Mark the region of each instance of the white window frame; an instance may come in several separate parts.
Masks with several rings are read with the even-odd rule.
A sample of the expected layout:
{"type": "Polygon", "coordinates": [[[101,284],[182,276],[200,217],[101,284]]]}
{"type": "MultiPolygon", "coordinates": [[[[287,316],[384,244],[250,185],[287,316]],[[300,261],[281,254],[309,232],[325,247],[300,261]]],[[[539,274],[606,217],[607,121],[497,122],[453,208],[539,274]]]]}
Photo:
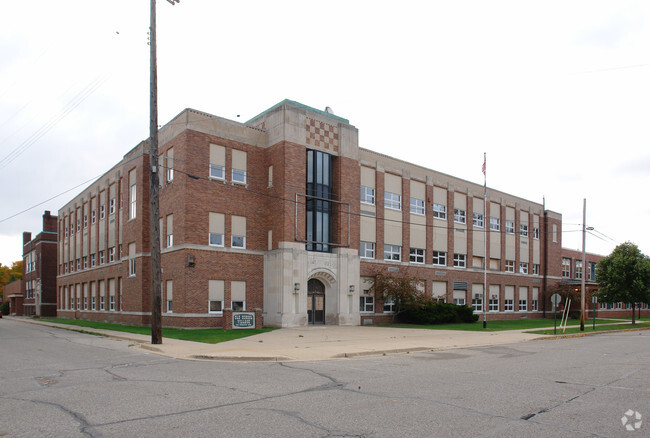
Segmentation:
{"type": "Polygon", "coordinates": [[[466,224],[466,211],[461,209],[454,209],[454,222],[457,223],[466,224]]]}
{"type": "Polygon", "coordinates": [[[540,232],[538,227],[534,227],[533,230],[533,239],[538,240],[539,240],[540,232]]]}
{"type": "Polygon", "coordinates": [[[361,241],[360,244],[360,258],[370,259],[374,259],[375,257],[375,243],[373,242],[369,242],[361,241]]]}
{"type": "Polygon", "coordinates": [[[534,275],[540,275],[540,264],[533,264],[532,273],[534,275]]]}
{"type": "Polygon", "coordinates": [[[166,300],[166,313],[173,313],[173,300],[166,300]]]}
{"type": "Polygon", "coordinates": [[[137,186],[138,185],[134,184],[130,186],[130,201],[129,216],[129,220],[134,220],[137,216],[137,186]]]}
{"type": "Polygon", "coordinates": [[[115,311],[115,297],[114,295],[110,295],[109,298],[109,311],[115,311]]]}
{"type": "Polygon", "coordinates": [[[483,214],[474,212],[473,215],[473,225],[474,227],[483,228],[484,226],[483,214]]]}
{"type": "Polygon", "coordinates": [[[483,302],[482,298],[473,298],[472,301],[472,308],[473,308],[475,312],[482,312],[483,308],[483,302]]]}
{"type": "Polygon", "coordinates": [[[210,164],[209,167],[209,178],[224,181],[225,179],[225,169],[223,165],[210,164]]]}
{"type": "Polygon", "coordinates": [[[410,197],[410,213],[413,214],[420,215],[424,216],[425,212],[425,201],[417,198],[410,197]]]}
{"type": "Polygon", "coordinates": [[[83,222],[84,229],[88,227],[88,216],[86,215],[84,215],[83,222]]]}
{"type": "Polygon", "coordinates": [[[222,233],[209,233],[209,246],[222,247],[224,247],[224,234],[222,233]],[[217,235],[218,237],[219,235],[221,243],[213,243],[213,238],[214,236],[216,240],[217,235]]]}
{"type": "Polygon", "coordinates": [[[529,270],[529,263],[525,262],[520,262],[519,271],[519,273],[524,274],[528,274],[529,270]]]}
{"type": "Polygon", "coordinates": [[[433,255],[432,264],[435,266],[446,266],[447,260],[446,262],[447,254],[445,251],[433,251],[433,255]]]}
{"type": "Polygon", "coordinates": [[[520,224],[520,236],[524,237],[528,237],[528,225],[524,224],[520,224]]]}
{"type": "Polygon", "coordinates": [[[129,261],[129,277],[135,277],[136,275],[136,259],[134,258],[130,258],[129,261]]]}
{"type": "Polygon", "coordinates": [[[360,193],[360,202],[365,204],[374,205],[375,203],[375,189],[371,187],[363,186],[361,186],[360,193]]]}
{"type": "Polygon", "coordinates": [[[96,310],[96,298],[97,297],[93,296],[91,298],[91,310],[96,310]]]}
{"type": "Polygon", "coordinates": [[[234,311],[246,311],[246,301],[231,301],[231,309],[234,311]],[[236,309],[235,303],[241,303],[241,305],[237,306],[237,308],[236,309]]]}
{"type": "Polygon", "coordinates": [[[416,248],[410,248],[409,251],[409,259],[410,263],[419,264],[424,264],[425,260],[424,255],[425,251],[424,249],[416,248]]]}
{"type": "Polygon", "coordinates": [[[396,210],[400,210],[401,212],[401,195],[399,194],[394,193],[390,192],[384,192],[384,204],[385,208],[396,210]]]}
{"type": "Polygon", "coordinates": [[[90,255],[90,259],[91,263],[90,262],[91,267],[95,267],[96,265],[96,256],[94,253],[90,255]]]}
{"type": "Polygon", "coordinates": [[[508,234],[514,234],[515,232],[515,222],[510,220],[506,220],[505,227],[505,232],[508,234]]]}
{"type": "Polygon", "coordinates": [[[110,247],[108,251],[108,258],[109,262],[114,262],[115,260],[115,247],[110,247]]]}
{"type": "Polygon", "coordinates": [[[582,261],[583,260],[575,260],[574,266],[575,278],[576,279],[582,279],[583,271],[584,271],[583,266],[584,265],[582,261]]]}
{"type": "Polygon", "coordinates": [[[103,311],[105,310],[105,298],[104,296],[100,296],[100,310],[103,311]]]}
{"type": "Polygon", "coordinates": [[[514,273],[515,271],[515,261],[513,260],[506,260],[505,263],[505,272],[514,273]]]}
{"type": "Polygon", "coordinates": [[[518,305],[518,310],[516,311],[522,311],[527,312],[528,310],[527,300],[526,298],[522,299],[520,297],[518,305]]]}
{"type": "Polygon", "coordinates": [[[115,213],[116,205],[115,198],[111,198],[109,202],[109,214],[113,214],[115,213]]]}
{"type": "Polygon", "coordinates": [[[534,299],[532,300],[531,301],[531,311],[538,311],[538,300],[534,299]]]}
{"type": "Polygon", "coordinates": [[[103,204],[101,205],[100,206],[100,215],[99,219],[101,220],[105,219],[105,205],[103,204]]]}
{"type": "Polygon", "coordinates": [[[231,172],[231,181],[236,184],[240,184],[245,185],[247,180],[247,173],[245,170],[237,169],[233,168],[231,172]]]}
{"type": "Polygon", "coordinates": [[[460,254],[454,253],[454,257],[453,264],[454,267],[462,268],[466,268],[466,255],[464,254],[460,254]]]}
{"type": "Polygon", "coordinates": [[[569,258],[562,258],[562,265],[561,263],[562,269],[562,277],[565,278],[570,278],[571,276],[571,259],[569,258]]]}
{"type": "Polygon", "coordinates": [[[446,209],[446,205],[434,203],[433,206],[433,217],[438,219],[445,220],[446,220],[447,216],[446,209]]]}
{"type": "Polygon", "coordinates": [[[173,234],[168,234],[167,236],[166,243],[168,248],[173,246],[173,234]]]}
{"type": "Polygon", "coordinates": [[[504,311],[507,312],[513,312],[514,310],[514,299],[504,299],[504,311]]]}
{"type": "Polygon", "coordinates": [[[490,230],[493,231],[500,231],[500,218],[494,217],[490,217],[490,230]]]}
{"type": "Polygon", "coordinates": [[[360,298],[360,313],[374,313],[374,297],[372,296],[361,295],[360,298]]]}
{"type": "Polygon", "coordinates": [[[394,313],[395,311],[395,301],[391,298],[387,297],[384,299],[383,308],[384,306],[383,312],[386,313],[394,313]]]}
{"type": "Polygon", "coordinates": [[[94,210],[92,211],[91,212],[91,224],[95,224],[96,222],[96,211],[94,210]]]}
{"type": "Polygon", "coordinates": [[[105,263],[105,259],[104,250],[100,250],[99,253],[99,265],[103,265],[105,263]]]}
{"type": "Polygon", "coordinates": [[[223,314],[223,308],[224,308],[223,304],[223,300],[208,300],[208,313],[211,314],[223,314]],[[213,301],[215,303],[220,303],[220,306],[221,310],[210,310],[212,309],[212,305],[213,301]]]}
{"type": "Polygon", "coordinates": [[[490,298],[489,300],[488,307],[488,311],[491,312],[498,312],[499,310],[499,298],[494,299],[490,298]]]}
{"type": "Polygon", "coordinates": [[[246,236],[231,235],[231,248],[235,248],[244,249],[246,248],[246,236]],[[241,245],[236,245],[235,239],[241,239],[241,245]]]}
{"type": "Polygon", "coordinates": [[[389,261],[401,261],[401,251],[402,247],[397,245],[391,245],[385,244],[384,247],[384,260],[389,261]],[[397,258],[394,257],[396,256],[397,258]]]}

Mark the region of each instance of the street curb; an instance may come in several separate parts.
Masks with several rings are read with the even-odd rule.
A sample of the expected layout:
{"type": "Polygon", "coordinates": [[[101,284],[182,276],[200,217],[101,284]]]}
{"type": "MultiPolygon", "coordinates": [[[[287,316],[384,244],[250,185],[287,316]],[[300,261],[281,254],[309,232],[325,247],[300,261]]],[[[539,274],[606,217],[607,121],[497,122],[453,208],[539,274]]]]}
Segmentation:
{"type": "Polygon", "coordinates": [[[594,335],[598,335],[611,333],[622,332],[630,332],[639,331],[650,330],[650,327],[643,327],[639,328],[632,328],[626,329],[610,330],[582,333],[565,334],[555,335],[543,335],[537,338],[531,340],[540,340],[544,341],[546,340],[563,339],[576,338],[594,335]]]}

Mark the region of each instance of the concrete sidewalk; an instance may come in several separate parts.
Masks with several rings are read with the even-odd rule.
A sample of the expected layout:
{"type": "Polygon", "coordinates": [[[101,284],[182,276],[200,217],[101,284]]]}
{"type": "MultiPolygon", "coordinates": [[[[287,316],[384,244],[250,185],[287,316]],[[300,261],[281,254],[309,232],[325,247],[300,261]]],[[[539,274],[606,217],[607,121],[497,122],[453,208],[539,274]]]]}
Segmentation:
{"type": "Polygon", "coordinates": [[[248,337],[216,344],[208,344],[164,338],[162,344],[152,345],[149,336],[45,322],[32,319],[10,317],[11,320],[44,325],[65,329],[96,333],[133,343],[134,348],[149,351],[169,357],[200,360],[273,361],[311,361],[328,360],[349,357],[372,356],[422,351],[434,351],[460,348],[509,344],[539,339],[540,335],[530,334],[519,331],[484,332],[413,329],[366,326],[316,326],[296,328],[284,328],[248,337]]]}

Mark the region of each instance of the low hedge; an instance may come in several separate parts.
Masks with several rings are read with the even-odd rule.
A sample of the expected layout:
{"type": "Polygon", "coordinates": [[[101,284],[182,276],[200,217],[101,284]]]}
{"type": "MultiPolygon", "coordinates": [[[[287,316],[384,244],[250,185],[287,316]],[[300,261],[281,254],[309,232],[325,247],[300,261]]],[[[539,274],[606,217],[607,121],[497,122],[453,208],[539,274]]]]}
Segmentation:
{"type": "Polygon", "coordinates": [[[416,324],[434,324],[457,323],[472,323],[478,321],[478,315],[474,315],[474,308],[464,305],[458,305],[441,302],[430,302],[404,308],[402,312],[398,315],[398,322],[416,324]]]}

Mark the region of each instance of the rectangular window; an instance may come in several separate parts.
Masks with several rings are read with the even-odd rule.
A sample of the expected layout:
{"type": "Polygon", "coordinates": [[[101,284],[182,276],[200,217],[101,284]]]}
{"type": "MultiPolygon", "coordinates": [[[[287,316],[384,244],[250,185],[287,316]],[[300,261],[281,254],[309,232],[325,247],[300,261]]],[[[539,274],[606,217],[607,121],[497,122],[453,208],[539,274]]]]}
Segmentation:
{"type": "Polygon", "coordinates": [[[130,200],[129,219],[135,219],[137,214],[137,186],[134,184],[130,186],[130,200]]]}
{"type": "Polygon", "coordinates": [[[500,231],[500,219],[495,217],[490,217],[490,230],[493,231],[500,231]]]}
{"type": "Polygon", "coordinates": [[[129,276],[132,277],[136,275],[136,262],[135,258],[131,258],[130,260],[129,258],[129,276]]]}
{"type": "Polygon", "coordinates": [[[533,299],[531,302],[531,311],[537,311],[538,309],[538,301],[537,299],[533,299]]]}
{"type": "Polygon", "coordinates": [[[101,204],[103,205],[100,205],[100,215],[99,219],[102,220],[105,218],[105,205],[101,204]]]}
{"type": "Polygon", "coordinates": [[[86,215],[84,215],[83,222],[84,229],[87,228],[88,224],[88,216],[86,215]]]}
{"type": "Polygon", "coordinates": [[[499,310],[499,299],[497,298],[492,298],[489,300],[489,304],[488,311],[493,312],[498,312],[499,310]]]}
{"type": "Polygon", "coordinates": [[[515,226],[514,221],[506,220],[505,231],[509,234],[514,234],[515,230],[515,226]]]}
{"type": "Polygon", "coordinates": [[[535,240],[539,240],[539,235],[540,233],[539,228],[535,227],[533,229],[533,237],[535,240]]]}
{"type": "Polygon", "coordinates": [[[81,230],[81,220],[79,219],[77,219],[77,232],[81,230]]]}
{"type": "Polygon", "coordinates": [[[88,310],[88,297],[86,296],[84,296],[83,301],[84,310],[88,310]]]}
{"type": "Polygon", "coordinates": [[[520,235],[523,237],[528,237],[528,225],[520,224],[520,235]]]}
{"type": "Polygon", "coordinates": [[[375,203],[375,189],[370,187],[362,186],[361,187],[360,199],[362,203],[364,203],[374,205],[375,203]]]}
{"type": "Polygon", "coordinates": [[[401,195],[394,193],[389,192],[385,192],[384,195],[385,208],[387,208],[397,210],[401,210],[401,195]]]}
{"type": "Polygon", "coordinates": [[[575,263],[575,278],[578,279],[582,279],[582,261],[580,260],[576,260],[575,263]]]}
{"type": "Polygon", "coordinates": [[[83,258],[83,268],[86,269],[88,268],[88,258],[89,257],[85,256],[83,258]]]}
{"type": "Polygon", "coordinates": [[[360,312],[363,313],[374,313],[374,297],[370,296],[360,296],[360,312]]]}
{"type": "Polygon", "coordinates": [[[169,299],[166,302],[166,312],[169,313],[173,313],[173,300],[169,299]]]}
{"type": "Polygon", "coordinates": [[[473,225],[474,227],[483,228],[484,226],[483,214],[479,213],[473,213],[473,225]]]}
{"type": "Polygon", "coordinates": [[[514,273],[515,271],[515,267],[514,269],[515,262],[512,260],[506,260],[505,263],[505,272],[510,272],[514,273]]]}
{"type": "Polygon", "coordinates": [[[173,214],[171,214],[166,216],[166,247],[172,247],[174,242],[173,235],[173,214]]]}
{"type": "Polygon", "coordinates": [[[114,214],[115,212],[116,206],[116,202],[115,198],[111,198],[109,202],[109,214],[114,214]]]}
{"type": "Polygon", "coordinates": [[[95,267],[96,265],[96,258],[95,254],[92,254],[90,255],[91,267],[95,267]]]}
{"type": "Polygon", "coordinates": [[[91,310],[96,310],[96,298],[97,297],[93,296],[91,298],[91,310]]]}
{"type": "Polygon", "coordinates": [[[91,211],[91,224],[95,224],[96,222],[96,211],[92,210],[94,211],[91,211]]]}
{"type": "Polygon", "coordinates": [[[76,308],[77,310],[81,310],[81,306],[80,299],[78,296],[76,299],[76,308]]]}
{"type": "Polygon", "coordinates": [[[212,246],[216,246],[223,247],[224,245],[224,236],[223,234],[213,233],[209,233],[209,245],[212,246]]]}
{"type": "Polygon", "coordinates": [[[110,249],[109,247],[109,253],[108,251],[109,257],[109,262],[114,262],[115,260],[115,247],[111,247],[110,249]]]}
{"type": "Polygon", "coordinates": [[[102,265],[105,263],[104,251],[102,250],[100,251],[99,252],[99,264],[102,265]]]}
{"type": "Polygon", "coordinates": [[[533,264],[533,269],[532,274],[535,275],[540,275],[540,265],[538,264],[533,264]]]}
{"type": "Polygon", "coordinates": [[[562,258],[562,277],[566,278],[570,278],[570,272],[571,260],[568,258],[562,258]]]}
{"type": "Polygon", "coordinates": [[[523,298],[524,299],[520,298],[519,300],[518,311],[524,311],[524,312],[528,310],[527,307],[527,299],[523,298]]]}
{"type": "Polygon", "coordinates": [[[442,266],[446,266],[446,252],[440,251],[433,251],[433,257],[432,264],[435,265],[442,266]]]}
{"type": "Polygon", "coordinates": [[[453,262],[455,267],[465,268],[466,266],[466,255],[464,254],[454,254],[454,260],[453,262]]]}
{"type": "Polygon", "coordinates": [[[385,298],[384,301],[384,313],[394,313],[395,311],[395,302],[393,299],[389,298],[385,298]]]}
{"type": "Polygon", "coordinates": [[[410,248],[410,261],[411,263],[424,264],[424,249],[412,248],[410,248]]]}
{"type": "Polygon", "coordinates": [[[246,248],[246,217],[233,215],[231,218],[232,224],[231,247],[234,248],[246,248]]]}
{"type": "Polygon", "coordinates": [[[100,296],[100,310],[105,310],[105,298],[104,296],[100,296]]]}
{"type": "Polygon", "coordinates": [[[166,171],[167,182],[169,183],[173,181],[174,175],[174,161],[173,163],[174,157],[174,153],[173,148],[170,148],[167,152],[166,156],[165,157],[167,162],[166,166],[167,172],[166,171]]]}
{"type": "Polygon", "coordinates": [[[389,245],[385,244],[384,247],[384,260],[399,261],[401,260],[401,246],[393,245],[389,245]]]}
{"type": "Polygon", "coordinates": [[[505,299],[504,302],[504,311],[514,311],[514,300],[512,299],[505,299]]]}
{"type": "Polygon", "coordinates": [[[375,243],[373,242],[365,242],[361,241],[360,244],[360,257],[363,258],[374,259],[375,257],[375,243]]]}
{"type": "Polygon", "coordinates": [[[247,172],[247,152],[234,149],[232,151],[232,182],[239,184],[246,184],[247,172]]]}
{"type": "Polygon", "coordinates": [[[212,164],[211,163],[209,167],[210,173],[210,175],[209,173],[210,178],[221,180],[225,180],[225,174],[224,167],[220,165],[212,164]]]}
{"type": "Polygon", "coordinates": [[[233,311],[245,311],[245,301],[231,301],[231,307],[233,311]]]}
{"type": "Polygon", "coordinates": [[[111,311],[115,311],[115,297],[116,296],[112,295],[110,296],[109,297],[109,310],[111,311]]]}
{"type": "Polygon", "coordinates": [[[438,204],[434,203],[433,206],[433,217],[439,219],[446,220],[446,206],[441,204],[438,204]]]}
{"type": "Polygon", "coordinates": [[[222,313],[223,311],[223,301],[221,300],[211,300],[213,299],[209,300],[209,313],[222,313]]]}
{"type": "Polygon", "coordinates": [[[235,183],[242,184],[246,184],[246,171],[232,168],[232,182],[235,183]]]}
{"type": "Polygon", "coordinates": [[[415,198],[410,198],[410,213],[420,215],[424,215],[425,210],[424,207],[424,200],[419,199],[415,198]]]}
{"type": "Polygon", "coordinates": [[[466,222],[466,214],[465,210],[458,209],[454,209],[454,222],[459,223],[465,224],[466,222]]]}
{"type": "Polygon", "coordinates": [[[483,301],[481,297],[476,297],[472,299],[472,308],[473,308],[475,312],[482,312],[483,310],[483,305],[482,303],[483,301]]]}
{"type": "Polygon", "coordinates": [[[80,259],[76,259],[76,269],[78,272],[81,268],[81,264],[80,259]]]}
{"type": "Polygon", "coordinates": [[[520,265],[519,272],[522,274],[528,274],[528,266],[529,266],[527,262],[521,262],[520,265]]]}

